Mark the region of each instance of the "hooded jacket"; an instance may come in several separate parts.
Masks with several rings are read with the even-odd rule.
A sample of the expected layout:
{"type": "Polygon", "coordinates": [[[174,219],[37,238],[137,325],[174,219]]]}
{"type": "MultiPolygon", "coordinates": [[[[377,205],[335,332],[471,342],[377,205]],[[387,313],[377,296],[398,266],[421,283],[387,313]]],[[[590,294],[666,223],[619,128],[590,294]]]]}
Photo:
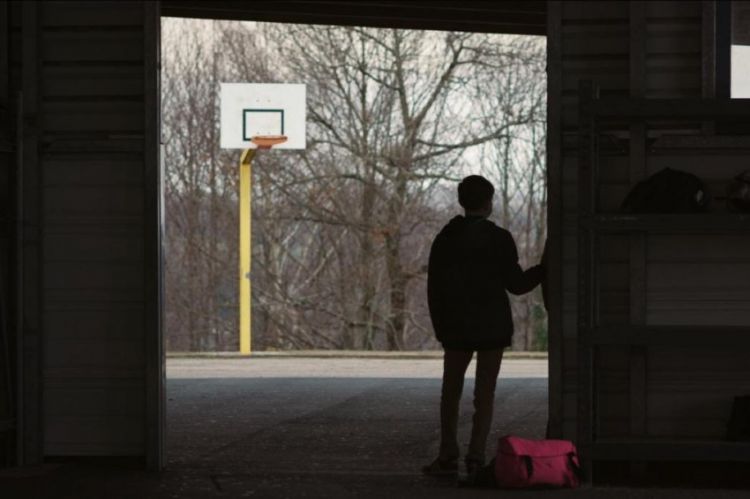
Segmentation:
{"type": "Polygon", "coordinates": [[[511,233],[483,217],[473,216],[455,216],[437,235],[431,247],[428,270],[428,302],[431,318],[436,336],[445,349],[466,350],[484,350],[510,347],[513,330],[513,321],[507,291],[519,295],[530,291],[541,282],[544,274],[543,266],[538,265],[523,271],[519,265],[516,245],[511,233]]]}

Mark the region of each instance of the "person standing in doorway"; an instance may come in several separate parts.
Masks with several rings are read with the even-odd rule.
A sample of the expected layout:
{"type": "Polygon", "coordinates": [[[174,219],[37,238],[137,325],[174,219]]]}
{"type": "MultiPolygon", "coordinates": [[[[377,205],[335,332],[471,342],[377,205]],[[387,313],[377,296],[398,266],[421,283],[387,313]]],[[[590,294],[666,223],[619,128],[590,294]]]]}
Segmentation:
{"type": "Polygon", "coordinates": [[[494,186],[482,176],[472,175],[463,179],[458,186],[458,201],[466,213],[462,216],[455,216],[437,235],[431,247],[428,269],[428,304],[434,331],[444,350],[444,361],[440,409],[441,437],[439,455],[434,461],[423,467],[423,473],[431,475],[449,475],[458,473],[459,448],[457,438],[459,407],[466,371],[474,352],[477,352],[473,422],[470,441],[465,459],[467,473],[471,478],[484,464],[486,443],[492,422],[495,388],[504,348],[510,346],[513,332],[513,320],[507,291],[516,294],[528,293],[541,282],[545,274],[543,266],[537,265],[525,271],[519,265],[516,244],[510,232],[488,220],[492,210],[494,186]]]}

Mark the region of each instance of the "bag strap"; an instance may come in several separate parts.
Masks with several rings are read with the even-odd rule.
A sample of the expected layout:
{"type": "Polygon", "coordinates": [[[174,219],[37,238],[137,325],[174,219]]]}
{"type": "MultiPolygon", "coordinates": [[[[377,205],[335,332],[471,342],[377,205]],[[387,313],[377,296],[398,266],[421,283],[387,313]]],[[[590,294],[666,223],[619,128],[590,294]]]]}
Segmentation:
{"type": "Polygon", "coordinates": [[[573,458],[577,457],[575,452],[568,453],[568,458],[569,466],[580,482],[585,482],[585,475],[583,470],[579,463],[573,458]]]}
{"type": "Polygon", "coordinates": [[[528,455],[524,455],[523,458],[526,467],[527,473],[527,478],[529,479],[532,477],[534,470],[532,457],[528,455]]]}

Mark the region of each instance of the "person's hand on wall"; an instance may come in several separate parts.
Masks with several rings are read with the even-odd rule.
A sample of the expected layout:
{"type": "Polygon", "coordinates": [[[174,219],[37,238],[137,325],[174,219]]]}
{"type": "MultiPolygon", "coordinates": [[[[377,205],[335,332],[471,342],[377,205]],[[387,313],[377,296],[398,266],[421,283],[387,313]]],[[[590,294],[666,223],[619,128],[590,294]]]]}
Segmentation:
{"type": "Polygon", "coordinates": [[[542,289],[542,293],[543,303],[546,310],[549,310],[548,303],[548,248],[547,241],[545,241],[543,252],[540,264],[543,270],[543,276],[541,285],[542,289]]]}

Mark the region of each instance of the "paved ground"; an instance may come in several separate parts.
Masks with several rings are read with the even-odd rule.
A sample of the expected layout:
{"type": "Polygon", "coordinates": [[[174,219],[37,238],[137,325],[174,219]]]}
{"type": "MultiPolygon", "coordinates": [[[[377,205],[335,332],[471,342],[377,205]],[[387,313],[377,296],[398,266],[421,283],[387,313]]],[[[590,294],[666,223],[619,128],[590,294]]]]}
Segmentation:
{"type": "MultiPolygon", "coordinates": [[[[425,360],[297,359],[291,366],[288,360],[264,359],[258,362],[186,360],[169,363],[170,467],[204,467],[219,462],[228,462],[227,472],[265,472],[320,471],[337,473],[352,472],[411,474],[437,452],[438,408],[441,363],[437,360],[425,360]]],[[[546,364],[538,361],[507,362],[498,389],[496,421],[497,433],[510,431],[527,436],[542,436],[546,422],[546,364]]],[[[469,430],[470,391],[474,380],[469,378],[464,399],[464,432],[469,430]]]]}
{"type": "MultiPolygon", "coordinates": [[[[540,496],[630,498],[664,497],[669,498],[749,497],[747,491],[681,490],[591,488],[568,491],[514,492],[458,488],[455,483],[423,478],[417,469],[436,454],[438,441],[438,408],[441,365],[439,359],[317,359],[253,358],[191,359],[168,360],[168,468],[161,475],[86,464],[69,464],[0,474],[0,498],[51,497],[91,498],[130,497],[256,497],[260,498],[415,497],[505,497],[534,498],[540,496]]],[[[505,433],[541,438],[546,421],[547,399],[546,360],[505,360],[497,390],[494,438],[505,433]]],[[[462,438],[466,442],[470,419],[470,393],[473,383],[470,375],[465,392],[462,438]]]]}
{"type": "MultiPolygon", "coordinates": [[[[169,380],[239,378],[247,379],[268,378],[333,378],[337,379],[368,378],[390,379],[394,378],[427,379],[440,379],[442,372],[442,361],[439,357],[423,358],[392,358],[388,357],[362,358],[321,358],[308,356],[295,358],[271,356],[245,358],[170,358],[167,362],[167,376],[169,380]]],[[[546,379],[548,375],[547,359],[504,359],[501,368],[500,378],[525,378],[546,379]]],[[[473,378],[474,361],[467,370],[467,379],[473,378]]]]}

